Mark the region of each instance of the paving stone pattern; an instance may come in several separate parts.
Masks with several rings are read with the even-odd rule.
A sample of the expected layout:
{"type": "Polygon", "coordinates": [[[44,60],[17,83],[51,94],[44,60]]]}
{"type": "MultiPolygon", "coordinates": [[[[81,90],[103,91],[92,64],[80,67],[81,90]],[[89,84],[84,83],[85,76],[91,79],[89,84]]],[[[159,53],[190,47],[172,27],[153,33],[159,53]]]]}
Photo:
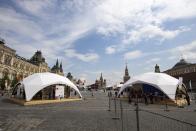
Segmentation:
{"type": "MultiPolygon", "coordinates": [[[[4,97],[0,97],[0,131],[137,131],[136,120],[136,113],[135,111],[136,107],[133,102],[130,104],[126,101],[122,101],[123,113],[123,127],[122,124],[122,119],[112,119],[116,117],[121,117],[120,102],[118,99],[116,102],[117,112],[115,116],[114,107],[114,100],[111,101],[111,111],[108,111],[109,107],[108,101],[107,92],[97,91],[93,92],[93,97],[91,92],[87,92],[83,91],[82,94],[86,100],[60,103],[49,104],[43,105],[25,106],[21,106],[13,103],[8,100],[4,97]]],[[[170,117],[175,119],[184,121],[196,125],[196,111],[195,113],[196,106],[195,102],[191,102],[191,106],[183,108],[173,107],[168,107],[169,111],[165,111],[165,105],[149,105],[147,106],[141,103],[139,105],[139,109],[142,109],[139,112],[139,123],[140,131],[196,131],[195,125],[194,126],[170,119],[154,114],[148,112],[151,112],[159,114],[170,117]]]]}

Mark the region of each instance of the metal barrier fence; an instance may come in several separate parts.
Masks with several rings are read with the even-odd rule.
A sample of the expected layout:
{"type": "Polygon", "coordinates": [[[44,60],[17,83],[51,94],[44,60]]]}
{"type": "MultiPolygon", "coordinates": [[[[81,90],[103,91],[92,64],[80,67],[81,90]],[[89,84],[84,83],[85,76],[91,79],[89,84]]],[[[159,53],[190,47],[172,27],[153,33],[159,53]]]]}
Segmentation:
{"type": "MultiPolygon", "coordinates": [[[[98,92],[92,92],[94,93],[93,97],[90,91],[86,95],[82,95],[87,99],[84,101],[70,102],[63,104],[47,105],[31,107],[22,107],[15,105],[14,106],[5,103],[5,107],[2,106],[0,109],[0,130],[4,131],[9,130],[15,131],[26,130],[30,130],[30,128],[34,128],[36,130],[47,130],[45,129],[54,130],[83,131],[196,131],[196,126],[194,125],[196,121],[195,112],[189,108],[180,108],[169,106],[169,111],[166,111],[164,105],[157,105],[151,104],[147,105],[139,103],[138,105],[137,101],[130,104],[126,101],[118,98],[111,97],[107,100],[106,93],[98,92]]],[[[192,109],[196,107],[196,105],[193,101],[194,105],[190,108],[192,109]]],[[[0,103],[2,105],[4,104],[0,103]]]]}
{"type": "MultiPolygon", "coordinates": [[[[137,100],[136,102],[135,100],[134,104],[130,105],[127,101],[121,102],[123,101],[117,98],[109,98],[109,111],[111,111],[113,115],[111,119],[116,118],[114,121],[118,121],[120,127],[117,128],[117,131],[196,131],[196,124],[188,122],[184,120],[180,120],[179,117],[175,118],[171,116],[170,115],[171,112],[165,112],[165,110],[161,109],[162,110],[156,109],[157,110],[151,109],[146,110],[141,108],[137,100]]],[[[180,116],[180,111],[178,111],[180,116]]]]}
{"type": "Polygon", "coordinates": [[[146,131],[146,127],[149,127],[149,125],[151,129],[149,130],[154,131],[164,130],[167,131],[196,131],[196,125],[195,125],[191,123],[174,118],[169,116],[154,112],[155,111],[151,111],[143,110],[141,108],[140,113],[140,117],[142,118],[140,123],[141,129],[141,131],[146,131]]]}

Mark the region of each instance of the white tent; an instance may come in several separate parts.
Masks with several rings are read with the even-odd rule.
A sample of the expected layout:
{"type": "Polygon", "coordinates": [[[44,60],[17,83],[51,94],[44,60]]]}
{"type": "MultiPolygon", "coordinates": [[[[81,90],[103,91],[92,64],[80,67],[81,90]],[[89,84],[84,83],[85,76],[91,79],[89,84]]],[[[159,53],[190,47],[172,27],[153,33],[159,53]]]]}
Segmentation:
{"type": "Polygon", "coordinates": [[[164,73],[153,73],[149,72],[151,73],[145,73],[143,74],[132,78],[123,85],[120,90],[118,94],[118,95],[126,88],[131,86],[135,84],[147,84],[152,86],[156,88],[161,91],[171,99],[174,100],[175,98],[176,91],[179,84],[179,80],[164,73]]]}
{"type": "Polygon", "coordinates": [[[52,73],[47,72],[45,73],[36,73],[27,77],[23,79],[24,80],[20,82],[23,86],[24,84],[24,88],[26,96],[26,101],[30,101],[36,93],[37,93],[44,88],[51,85],[60,84],[66,85],[72,88],[77,91],[77,92],[80,96],[82,99],[82,96],[78,89],[70,80],[65,77],[52,73]]]}
{"type": "Polygon", "coordinates": [[[108,88],[113,88],[113,85],[107,85],[105,88],[107,89],[108,88]]]}
{"type": "Polygon", "coordinates": [[[123,85],[124,84],[119,84],[115,86],[114,85],[113,89],[117,89],[122,87],[123,85]]]}

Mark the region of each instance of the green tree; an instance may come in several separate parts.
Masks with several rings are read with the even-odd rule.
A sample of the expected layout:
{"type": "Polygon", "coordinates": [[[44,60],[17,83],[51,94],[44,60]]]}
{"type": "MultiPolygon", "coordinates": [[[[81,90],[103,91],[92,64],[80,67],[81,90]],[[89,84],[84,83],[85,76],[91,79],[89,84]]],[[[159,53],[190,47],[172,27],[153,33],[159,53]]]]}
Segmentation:
{"type": "Polygon", "coordinates": [[[7,81],[7,85],[11,84],[10,83],[10,80],[8,76],[9,75],[4,75],[4,76],[1,80],[1,88],[3,91],[6,87],[5,86],[6,81],[7,81]]]}
{"type": "Polygon", "coordinates": [[[2,88],[2,79],[0,79],[0,91],[2,88]]]}
{"type": "Polygon", "coordinates": [[[18,82],[18,80],[16,76],[15,76],[11,83],[11,87],[13,88],[18,82]]]}
{"type": "Polygon", "coordinates": [[[69,72],[66,77],[71,81],[72,81],[73,77],[71,73],[69,72]]]}

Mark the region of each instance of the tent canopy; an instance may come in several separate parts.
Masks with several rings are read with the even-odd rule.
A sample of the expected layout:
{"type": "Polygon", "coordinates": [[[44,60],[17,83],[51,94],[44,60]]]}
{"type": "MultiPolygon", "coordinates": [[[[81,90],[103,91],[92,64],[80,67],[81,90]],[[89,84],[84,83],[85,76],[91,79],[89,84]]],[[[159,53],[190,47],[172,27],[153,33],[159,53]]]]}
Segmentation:
{"type": "Polygon", "coordinates": [[[107,89],[108,88],[113,88],[113,85],[107,85],[105,88],[107,89]]]}
{"type": "Polygon", "coordinates": [[[72,88],[77,91],[77,92],[80,96],[82,99],[82,96],[78,89],[70,80],[63,76],[58,75],[53,73],[45,72],[47,73],[36,73],[25,78],[20,83],[24,85],[24,88],[26,96],[26,101],[30,101],[36,93],[37,93],[44,88],[49,86],[52,85],[61,84],[66,85],[72,88]]]}
{"type": "Polygon", "coordinates": [[[119,84],[115,87],[120,88],[124,85],[123,84],[119,84]]]}
{"type": "Polygon", "coordinates": [[[122,84],[118,84],[114,86],[113,89],[119,89],[124,85],[122,84]]]}
{"type": "Polygon", "coordinates": [[[126,88],[131,86],[135,84],[147,84],[152,86],[156,88],[161,91],[171,99],[173,99],[174,101],[175,97],[176,91],[179,84],[179,80],[164,73],[155,73],[151,72],[149,73],[145,73],[143,74],[132,78],[123,85],[120,90],[118,94],[119,96],[121,92],[126,88]]]}

